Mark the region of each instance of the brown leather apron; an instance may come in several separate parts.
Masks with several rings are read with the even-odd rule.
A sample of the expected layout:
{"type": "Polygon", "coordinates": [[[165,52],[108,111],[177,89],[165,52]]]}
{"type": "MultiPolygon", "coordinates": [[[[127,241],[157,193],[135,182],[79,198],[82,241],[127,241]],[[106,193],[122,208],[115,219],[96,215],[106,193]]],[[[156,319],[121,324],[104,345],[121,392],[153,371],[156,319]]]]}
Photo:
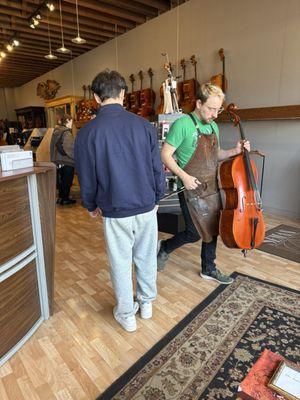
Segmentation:
{"type": "Polygon", "coordinates": [[[221,199],[217,183],[218,157],[218,141],[215,133],[207,135],[201,134],[196,121],[193,115],[189,114],[195,125],[198,133],[198,141],[196,149],[192,157],[183,169],[188,174],[198,179],[201,184],[194,190],[184,190],[185,198],[191,217],[196,228],[201,237],[204,242],[212,242],[213,236],[218,235],[219,229],[219,221],[221,205],[221,199]]]}

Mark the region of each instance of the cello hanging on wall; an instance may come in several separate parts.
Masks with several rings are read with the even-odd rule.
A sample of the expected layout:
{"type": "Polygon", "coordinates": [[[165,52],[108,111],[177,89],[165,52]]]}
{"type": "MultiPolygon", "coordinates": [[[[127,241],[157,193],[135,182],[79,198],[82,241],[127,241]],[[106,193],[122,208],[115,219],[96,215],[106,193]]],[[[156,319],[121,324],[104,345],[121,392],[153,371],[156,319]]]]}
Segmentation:
{"type": "Polygon", "coordinates": [[[153,72],[151,68],[149,68],[147,72],[150,79],[150,88],[148,88],[142,89],[142,80],[143,78],[142,71],[138,72],[141,80],[140,104],[140,108],[138,111],[138,115],[145,117],[145,118],[150,117],[154,114],[155,114],[154,105],[156,96],[155,93],[152,88],[153,72]]]}
{"type": "MultiPolygon", "coordinates": [[[[223,209],[221,212],[219,230],[220,235],[225,245],[231,248],[241,248],[245,256],[247,251],[258,247],[264,239],[265,233],[265,226],[263,218],[261,194],[257,186],[258,173],[254,161],[250,159],[248,150],[244,148],[242,153],[234,157],[222,162],[219,168],[219,185],[223,195],[222,197],[223,209]]],[[[245,141],[245,136],[242,124],[239,117],[235,112],[236,106],[232,103],[227,106],[227,112],[232,122],[239,127],[241,139],[245,141]]]]}
{"type": "Polygon", "coordinates": [[[185,63],[184,58],[181,62],[181,66],[183,70],[184,78],[183,82],[182,83],[182,88],[181,101],[179,101],[179,106],[182,110],[183,112],[188,113],[192,112],[195,108],[196,103],[197,89],[199,85],[198,81],[197,80],[197,62],[194,54],[192,57],[191,55],[190,61],[194,68],[194,78],[186,80],[185,79],[185,63]]]}
{"type": "Polygon", "coordinates": [[[134,85],[135,79],[134,74],[131,74],[129,78],[130,81],[132,85],[132,91],[131,91],[129,99],[130,99],[130,107],[129,111],[134,112],[132,113],[137,113],[140,107],[140,92],[139,90],[135,91],[134,89],[134,85]]]}
{"type": "Polygon", "coordinates": [[[223,93],[227,93],[226,92],[228,88],[228,82],[225,75],[225,60],[224,49],[222,48],[220,48],[218,52],[220,59],[220,60],[222,63],[222,72],[221,74],[213,75],[215,76],[211,77],[210,82],[218,86],[222,89],[223,93]]]}

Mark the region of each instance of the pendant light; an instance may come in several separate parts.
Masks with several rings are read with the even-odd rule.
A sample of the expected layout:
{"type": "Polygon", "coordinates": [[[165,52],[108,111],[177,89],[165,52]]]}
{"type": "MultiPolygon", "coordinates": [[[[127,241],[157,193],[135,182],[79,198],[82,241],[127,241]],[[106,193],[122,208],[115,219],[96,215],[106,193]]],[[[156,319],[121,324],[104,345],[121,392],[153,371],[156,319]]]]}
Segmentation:
{"type": "Polygon", "coordinates": [[[78,1],[76,0],[76,10],[77,26],[77,37],[73,38],[72,41],[73,43],[78,44],[82,44],[86,43],[86,40],[80,37],[79,24],[78,7],[78,1]]]}
{"type": "Polygon", "coordinates": [[[48,16],[48,30],[49,46],[49,54],[45,55],[44,57],[49,60],[53,60],[57,59],[57,55],[56,57],[53,53],[52,55],[51,44],[50,32],[49,21],[49,13],[48,16]]]}
{"type": "Polygon", "coordinates": [[[61,4],[61,0],[59,0],[60,16],[61,31],[61,35],[62,45],[61,47],[57,49],[57,51],[64,54],[69,53],[72,51],[68,49],[64,46],[63,25],[62,24],[62,13],[61,4]]]}

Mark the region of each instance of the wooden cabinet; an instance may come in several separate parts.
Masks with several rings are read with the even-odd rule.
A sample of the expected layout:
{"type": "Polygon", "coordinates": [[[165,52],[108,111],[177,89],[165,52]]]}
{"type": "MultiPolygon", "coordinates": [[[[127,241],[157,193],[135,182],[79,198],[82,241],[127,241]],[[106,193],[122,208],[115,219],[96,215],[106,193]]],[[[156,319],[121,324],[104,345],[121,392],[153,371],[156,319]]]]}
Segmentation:
{"type": "Polygon", "coordinates": [[[19,109],[15,109],[16,114],[17,116],[17,120],[23,129],[30,129],[37,128],[46,127],[46,120],[45,111],[44,107],[40,107],[30,106],[28,107],[21,108],[19,109]]]}
{"type": "Polygon", "coordinates": [[[13,171],[0,172],[0,245],[1,249],[0,262],[0,366],[6,362],[34,333],[37,328],[53,313],[55,234],[56,167],[49,163],[39,163],[33,168],[22,169],[13,171]]]}
{"type": "Polygon", "coordinates": [[[65,96],[63,97],[46,101],[45,106],[47,113],[47,117],[48,127],[55,127],[57,120],[58,115],[62,113],[70,115],[75,122],[76,118],[76,109],[78,101],[82,100],[82,97],[78,96],[65,96]]]}

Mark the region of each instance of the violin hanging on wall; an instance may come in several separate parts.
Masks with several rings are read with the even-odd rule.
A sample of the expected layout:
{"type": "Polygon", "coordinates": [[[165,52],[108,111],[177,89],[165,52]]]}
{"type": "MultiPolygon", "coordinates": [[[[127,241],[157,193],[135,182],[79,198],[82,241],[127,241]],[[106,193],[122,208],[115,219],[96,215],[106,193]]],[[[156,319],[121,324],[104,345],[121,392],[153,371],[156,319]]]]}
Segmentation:
{"type": "Polygon", "coordinates": [[[134,86],[135,78],[133,74],[131,74],[129,78],[130,81],[132,85],[132,90],[130,94],[130,111],[134,113],[137,113],[140,107],[140,91],[134,91],[134,86]]]}
{"type": "MultiPolygon", "coordinates": [[[[242,153],[221,163],[219,169],[219,181],[223,196],[223,209],[221,213],[219,228],[220,235],[225,245],[231,248],[242,248],[245,256],[247,250],[258,248],[264,239],[265,233],[265,226],[262,213],[262,205],[261,194],[258,189],[257,185],[258,175],[255,163],[250,158],[248,150],[244,148],[242,153]]],[[[242,124],[239,117],[235,112],[236,106],[232,103],[227,106],[227,112],[232,122],[239,127],[241,139],[245,141],[245,136],[242,124]]]]}
{"type": "Polygon", "coordinates": [[[151,116],[155,113],[154,106],[156,96],[155,93],[152,88],[153,80],[153,72],[151,68],[149,68],[147,72],[150,79],[150,88],[142,89],[142,71],[138,72],[141,80],[140,104],[140,108],[137,114],[146,118],[151,116]],[[141,72],[141,77],[140,75],[141,72]]]}
{"type": "Polygon", "coordinates": [[[225,75],[225,59],[224,50],[222,47],[218,52],[220,59],[220,60],[222,63],[222,74],[218,74],[211,77],[210,82],[218,86],[222,89],[223,93],[227,93],[226,92],[228,88],[228,82],[225,75]]]}

